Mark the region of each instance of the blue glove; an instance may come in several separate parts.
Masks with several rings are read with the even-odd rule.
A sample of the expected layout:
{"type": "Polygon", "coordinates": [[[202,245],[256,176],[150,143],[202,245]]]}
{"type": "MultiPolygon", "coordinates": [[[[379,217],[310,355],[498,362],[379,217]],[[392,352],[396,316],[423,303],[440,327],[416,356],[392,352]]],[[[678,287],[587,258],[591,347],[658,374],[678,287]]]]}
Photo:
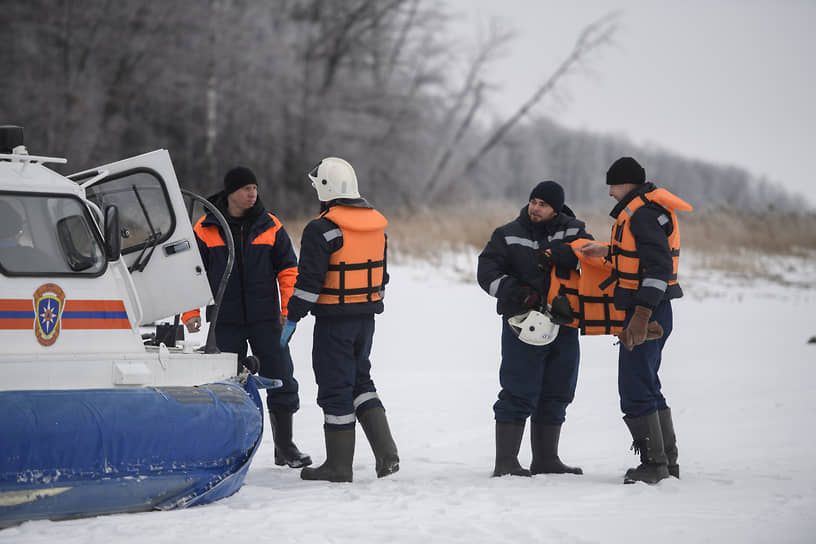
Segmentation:
{"type": "Polygon", "coordinates": [[[290,341],[291,337],[295,331],[297,323],[289,320],[287,320],[286,324],[283,326],[280,337],[280,347],[286,347],[290,341]]]}

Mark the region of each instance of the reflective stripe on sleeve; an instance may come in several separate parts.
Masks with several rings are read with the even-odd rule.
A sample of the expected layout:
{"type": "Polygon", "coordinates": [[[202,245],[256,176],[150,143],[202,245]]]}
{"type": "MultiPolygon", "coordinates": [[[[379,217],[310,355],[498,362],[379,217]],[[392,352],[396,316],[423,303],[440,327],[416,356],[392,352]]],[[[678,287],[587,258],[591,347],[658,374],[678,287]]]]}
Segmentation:
{"type": "Polygon", "coordinates": [[[367,392],[359,395],[353,400],[353,405],[356,410],[361,404],[367,401],[374,399],[379,399],[377,392],[367,392]]]}
{"type": "Polygon", "coordinates": [[[534,249],[538,249],[539,246],[537,241],[529,239],[519,237],[515,236],[505,236],[505,243],[508,245],[520,245],[534,249]]]}
{"type": "Polygon", "coordinates": [[[326,424],[341,425],[350,424],[355,423],[356,417],[354,413],[338,416],[328,414],[324,414],[324,420],[326,424]]]}
{"type": "Polygon", "coordinates": [[[579,233],[579,228],[573,227],[558,231],[553,234],[548,236],[548,241],[559,240],[564,239],[568,237],[577,236],[579,233]]]}
{"type": "Polygon", "coordinates": [[[329,242],[336,238],[341,237],[342,237],[342,231],[338,228],[325,232],[323,235],[326,241],[329,242]]]}
{"type": "Polygon", "coordinates": [[[508,277],[507,275],[503,275],[490,283],[488,291],[491,296],[496,297],[500,284],[503,279],[508,277]]]}
{"type": "Polygon", "coordinates": [[[308,302],[315,303],[318,301],[320,295],[314,293],[308,292],[298,288],[295,288],[292,295],[308,302]]]}
{"type": "Polygon", "coordinates": [[[667,288],[667,282],[658,279],[652,278],[645,278],[642,282],[642,287],[649,287],[657,289],[664,293],[667,288]]]}

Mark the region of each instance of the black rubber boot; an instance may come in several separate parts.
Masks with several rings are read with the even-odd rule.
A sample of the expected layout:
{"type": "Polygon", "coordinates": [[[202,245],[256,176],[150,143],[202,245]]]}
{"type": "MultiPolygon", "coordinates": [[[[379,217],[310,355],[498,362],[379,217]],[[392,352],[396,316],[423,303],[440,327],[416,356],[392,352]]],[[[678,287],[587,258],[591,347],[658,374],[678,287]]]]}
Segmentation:
{"type": "Polygon", "coordinates": [[[651,484],[655,484],[661,480],[669,477],[659,417],[657,412],[637,418],[623,418],[633,437],[632,449],[640,455],[641,463],[638,467],[630,469],[626,472],[624,483],[633,483],[640,481],[651,484]]]}
{"type": "Polygon", "coordinates": [[[352,466],[355,444],[355,438],[356,430],[354,428],[335,431],[324,430],[326,449],[326,461],[317,468],[306,467],[302,469],[300,475],[303,480],[310,480],[336,482],[352,482],[353,478],[352,466]]]}
{"type": "Polygon", "coordinates": [[[270,422],[275,446],[274,455],[274,461],[276,465],[281,466],[287,465],[292,468],[300,468],[310,465],[312,461],[309,455],[302,453],[292,441],[293,414],[286,412],[278,412],[269,410],[270,422]]]}
{"type": "Polygon", "coordinates": [[[376,463],[376,473],[378,478],[393,474],[399,470],[399,458],[397,448],[390,431],[384,408],[380,406],[376,406],[362,413],[357,416],[374,454],[376,463]]]}
{"type": "Polygon", "coordinates": [[[558,455],[558,447],[561,428],[561,424],[545,424],[531,421],[531,436],[532,458],[530,469],[531,474],[561,474],[566,473],[582,475],[582,469],[578,467],[573,467],[563,464],[558,455]]]}
{"type": "Polygon", "coordinates": [[[679,479],[679,466],[677,462],[678,455],[678,451],[676,443],[676,437],[673,424],[670,407],[664,410],[658,411],[664,445],[664,449],[667,460],[667,467],[670,475],[679,479]]]}
{"type": "Polygon", "coordinates": [[[520,419],[519,421],[506,422],[496,421],[495,433],[496,435],[496,457],[494,471],[492,476],[497,477],[507,475],[522,476],[531,477],[530,471],[520,466],[518,459],[518,455],[524,431],[525,421],[520,419]]]}

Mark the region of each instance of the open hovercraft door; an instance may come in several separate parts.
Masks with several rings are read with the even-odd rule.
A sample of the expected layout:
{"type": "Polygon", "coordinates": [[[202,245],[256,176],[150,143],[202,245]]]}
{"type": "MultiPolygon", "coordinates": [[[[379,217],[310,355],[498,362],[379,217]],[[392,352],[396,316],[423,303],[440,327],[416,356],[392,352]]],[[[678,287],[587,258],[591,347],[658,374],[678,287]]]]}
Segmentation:
{"type": "Polygon", "coordinates": [[[122,256],[130,272],[142,309],[141,326],[210,303],[212,295],[187,212],[169,154],[166,150],[158,150],[68,176],[85,188],[87,198],[103,211],[113,204],[118,209],[122,256]]]}

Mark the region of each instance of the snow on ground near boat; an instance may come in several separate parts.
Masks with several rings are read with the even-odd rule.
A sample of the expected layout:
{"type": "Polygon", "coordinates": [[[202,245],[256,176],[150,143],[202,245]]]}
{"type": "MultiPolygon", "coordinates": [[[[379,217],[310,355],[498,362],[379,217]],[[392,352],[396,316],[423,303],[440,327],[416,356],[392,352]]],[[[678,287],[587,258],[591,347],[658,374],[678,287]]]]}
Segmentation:
{"type": "MultiPolygon", "coordinates": [[[[584,467],[584,475],[489,478],[494,458],[492,404],[498,391],[499,323],[492,300],[472,283],[474,255],[454,255],[439,263],[394,265],[384,314],[377,319],[373,375],[387,410],[402,459],[401,472],[380,481],[375,477],[373,455],[359,429],[353,484],[329,484],[300,481],[297,471],[275,467],[269,432],[238,494],[214,504],[182,511],[119,515],[61,522],[39,521],[0,531],[0,542],[48,543],[171,542],[217,543],[258,541],[296,543],[421,542],[630,542],[637,540],[668,542],[812,542],[816,529],[816,473],[813,469],[816,446],[811,410],[816,387],[816,345],[806,343],[816,332],[816,290],[718,276],[713,284],[703,270],[686,270],[687,297],[675,303],[675,329],[665,352],[662,378],[677,428],[682,480],[669,479],[655,486],[620,484],[625,470],[638,462],[628,449],[631,441],[619,411],[616,384],[616,350],[611,337],[582,337],[582,363],[575,402],[569,408],[560,446],[563,461],[584,467]]],[[[316,405],[310,359],[312,318],[297,329],[292,343],[303,406],[296,417],[296,442],[318,462],[323,460],[322,413],[316,405]]],[[[815,278],[816,259],[795,261],[788,269],[804,278],[815,278]]],[[[521,461],[529,464],[529,441],[525,438],[521,461]]]]}

